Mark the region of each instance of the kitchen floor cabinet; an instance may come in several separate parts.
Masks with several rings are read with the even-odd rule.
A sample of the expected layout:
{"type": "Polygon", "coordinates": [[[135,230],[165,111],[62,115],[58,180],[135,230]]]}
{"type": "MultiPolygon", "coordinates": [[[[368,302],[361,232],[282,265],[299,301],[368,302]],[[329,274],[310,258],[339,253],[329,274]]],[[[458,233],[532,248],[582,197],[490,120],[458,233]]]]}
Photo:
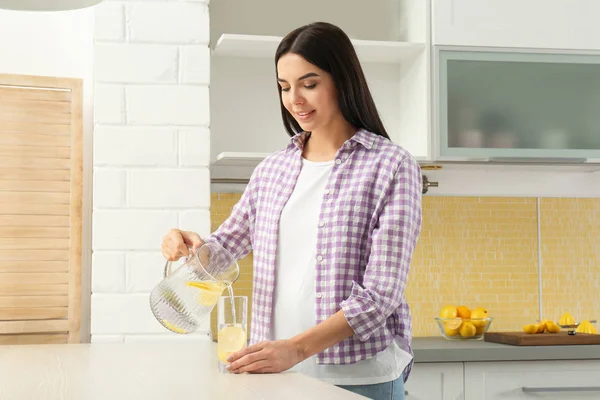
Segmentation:
{"type": "Polygon", "coordinates": [[[546,400],[585,399],[600,399],[600,360],[570,360],[565,361],[487,362],[467,362],[464,369],[465,379],[465,400],[513,400],[542,398],[546,400]]]}
{"type": "Polygon", "coordinates": [[[463,363],[416,363],[413,367],[411,374],[405,388],[405,396],[407,400],[464,400],[463,377],[463,363]]]}
{"type": "Polygon", "coordinates": [[[405,389],[406,400],[513,400],[534,399],[559,400],[596,399],[600,398],[600,360],[566,360],[562,361],[540,360],[541,361],[463,362],[435,363],[415,363],[405,389]]]}

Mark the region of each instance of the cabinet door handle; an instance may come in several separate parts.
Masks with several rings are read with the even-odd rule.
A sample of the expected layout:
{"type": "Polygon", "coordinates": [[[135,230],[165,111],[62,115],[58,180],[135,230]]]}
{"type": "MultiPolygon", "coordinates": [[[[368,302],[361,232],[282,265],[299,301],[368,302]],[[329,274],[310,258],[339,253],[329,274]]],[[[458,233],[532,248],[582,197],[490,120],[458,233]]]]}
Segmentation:
{"type": "Polygon", "coordinates": [[[526,393],[533,393],[554,392],[585,392],[600,391],[600,386],[590,386],[588,387],[522,387],[522,391],[526,393]]]}
{"type": "Polygon", "coordinates": [[[488,161],[507,162],[518,162],[522,163],[533,162],[545,162],[558,164],[559,163],[585,163],[589,160],[585,158],[579,158],[575,157],[571,158],[567,157],[490,157],[488,161]]]}

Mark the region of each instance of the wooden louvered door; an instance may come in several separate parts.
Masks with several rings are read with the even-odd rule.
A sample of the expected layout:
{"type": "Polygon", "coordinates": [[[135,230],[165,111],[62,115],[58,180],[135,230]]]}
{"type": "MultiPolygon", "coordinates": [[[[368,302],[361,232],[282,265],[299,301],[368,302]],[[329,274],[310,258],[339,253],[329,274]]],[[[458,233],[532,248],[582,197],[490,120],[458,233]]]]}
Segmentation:
{"type": "Polygon", "coordinates": [[[80,342],[81,300],[82,171],[82,82],[77,79],[0,74],[0,344],[74,343],[80,342]]]}

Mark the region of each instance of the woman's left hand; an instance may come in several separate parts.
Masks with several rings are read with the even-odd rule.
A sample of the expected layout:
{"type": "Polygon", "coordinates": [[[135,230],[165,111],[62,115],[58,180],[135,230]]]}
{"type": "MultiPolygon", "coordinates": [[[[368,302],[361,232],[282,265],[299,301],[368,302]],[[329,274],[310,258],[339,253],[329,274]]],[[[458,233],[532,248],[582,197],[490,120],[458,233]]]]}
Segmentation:
{"type": "Polygon", "coordinates": [[[285,371],[291,368],[305,359],[299,346],[291,340],[278,340],[276,341],[268,341],[255,344],[230,355],[228,359],[230,363],[228,370],[233,373],[242,373],[246,372],[253,373],[276,373],[285,371]]]}

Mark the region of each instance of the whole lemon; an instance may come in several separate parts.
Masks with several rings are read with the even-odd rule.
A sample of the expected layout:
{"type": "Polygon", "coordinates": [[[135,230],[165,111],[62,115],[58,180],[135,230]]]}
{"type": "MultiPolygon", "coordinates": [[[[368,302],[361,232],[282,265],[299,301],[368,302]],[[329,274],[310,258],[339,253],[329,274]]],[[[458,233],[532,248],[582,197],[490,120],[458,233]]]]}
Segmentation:
{"type": "Polygon", "coordinates": [[[459,330],[460,335],[465,338],[469,338],[475,336],[476,332],[476,328],[474,324],[472,322],[466,321],[461,326],[459,330]]]}
{"type": "Polygon", "coordinates": [[[466,306],[462,305],[458,307],[457,308],[457,316],[463,319],[470,319],[471,317],[471,310],[466,306]]]}
{"type": "Polygon", "coordinates": [[[444,307],[443,307],[440,313],[440,318],[456,318],[458,314],[457,308],[454,306],[449,305],[444,307]]]}
{"type": "MultiPolygon", "coordinates": [[[[479,307],[481,308],[476,308],[471,311],[470,319],[479,319],[488,318],[489,316],[488,312],[485,308],[479,307]]],[[[485,327],[487,323],[487,321],[470,321],[477,327],[485,327]]]]}

